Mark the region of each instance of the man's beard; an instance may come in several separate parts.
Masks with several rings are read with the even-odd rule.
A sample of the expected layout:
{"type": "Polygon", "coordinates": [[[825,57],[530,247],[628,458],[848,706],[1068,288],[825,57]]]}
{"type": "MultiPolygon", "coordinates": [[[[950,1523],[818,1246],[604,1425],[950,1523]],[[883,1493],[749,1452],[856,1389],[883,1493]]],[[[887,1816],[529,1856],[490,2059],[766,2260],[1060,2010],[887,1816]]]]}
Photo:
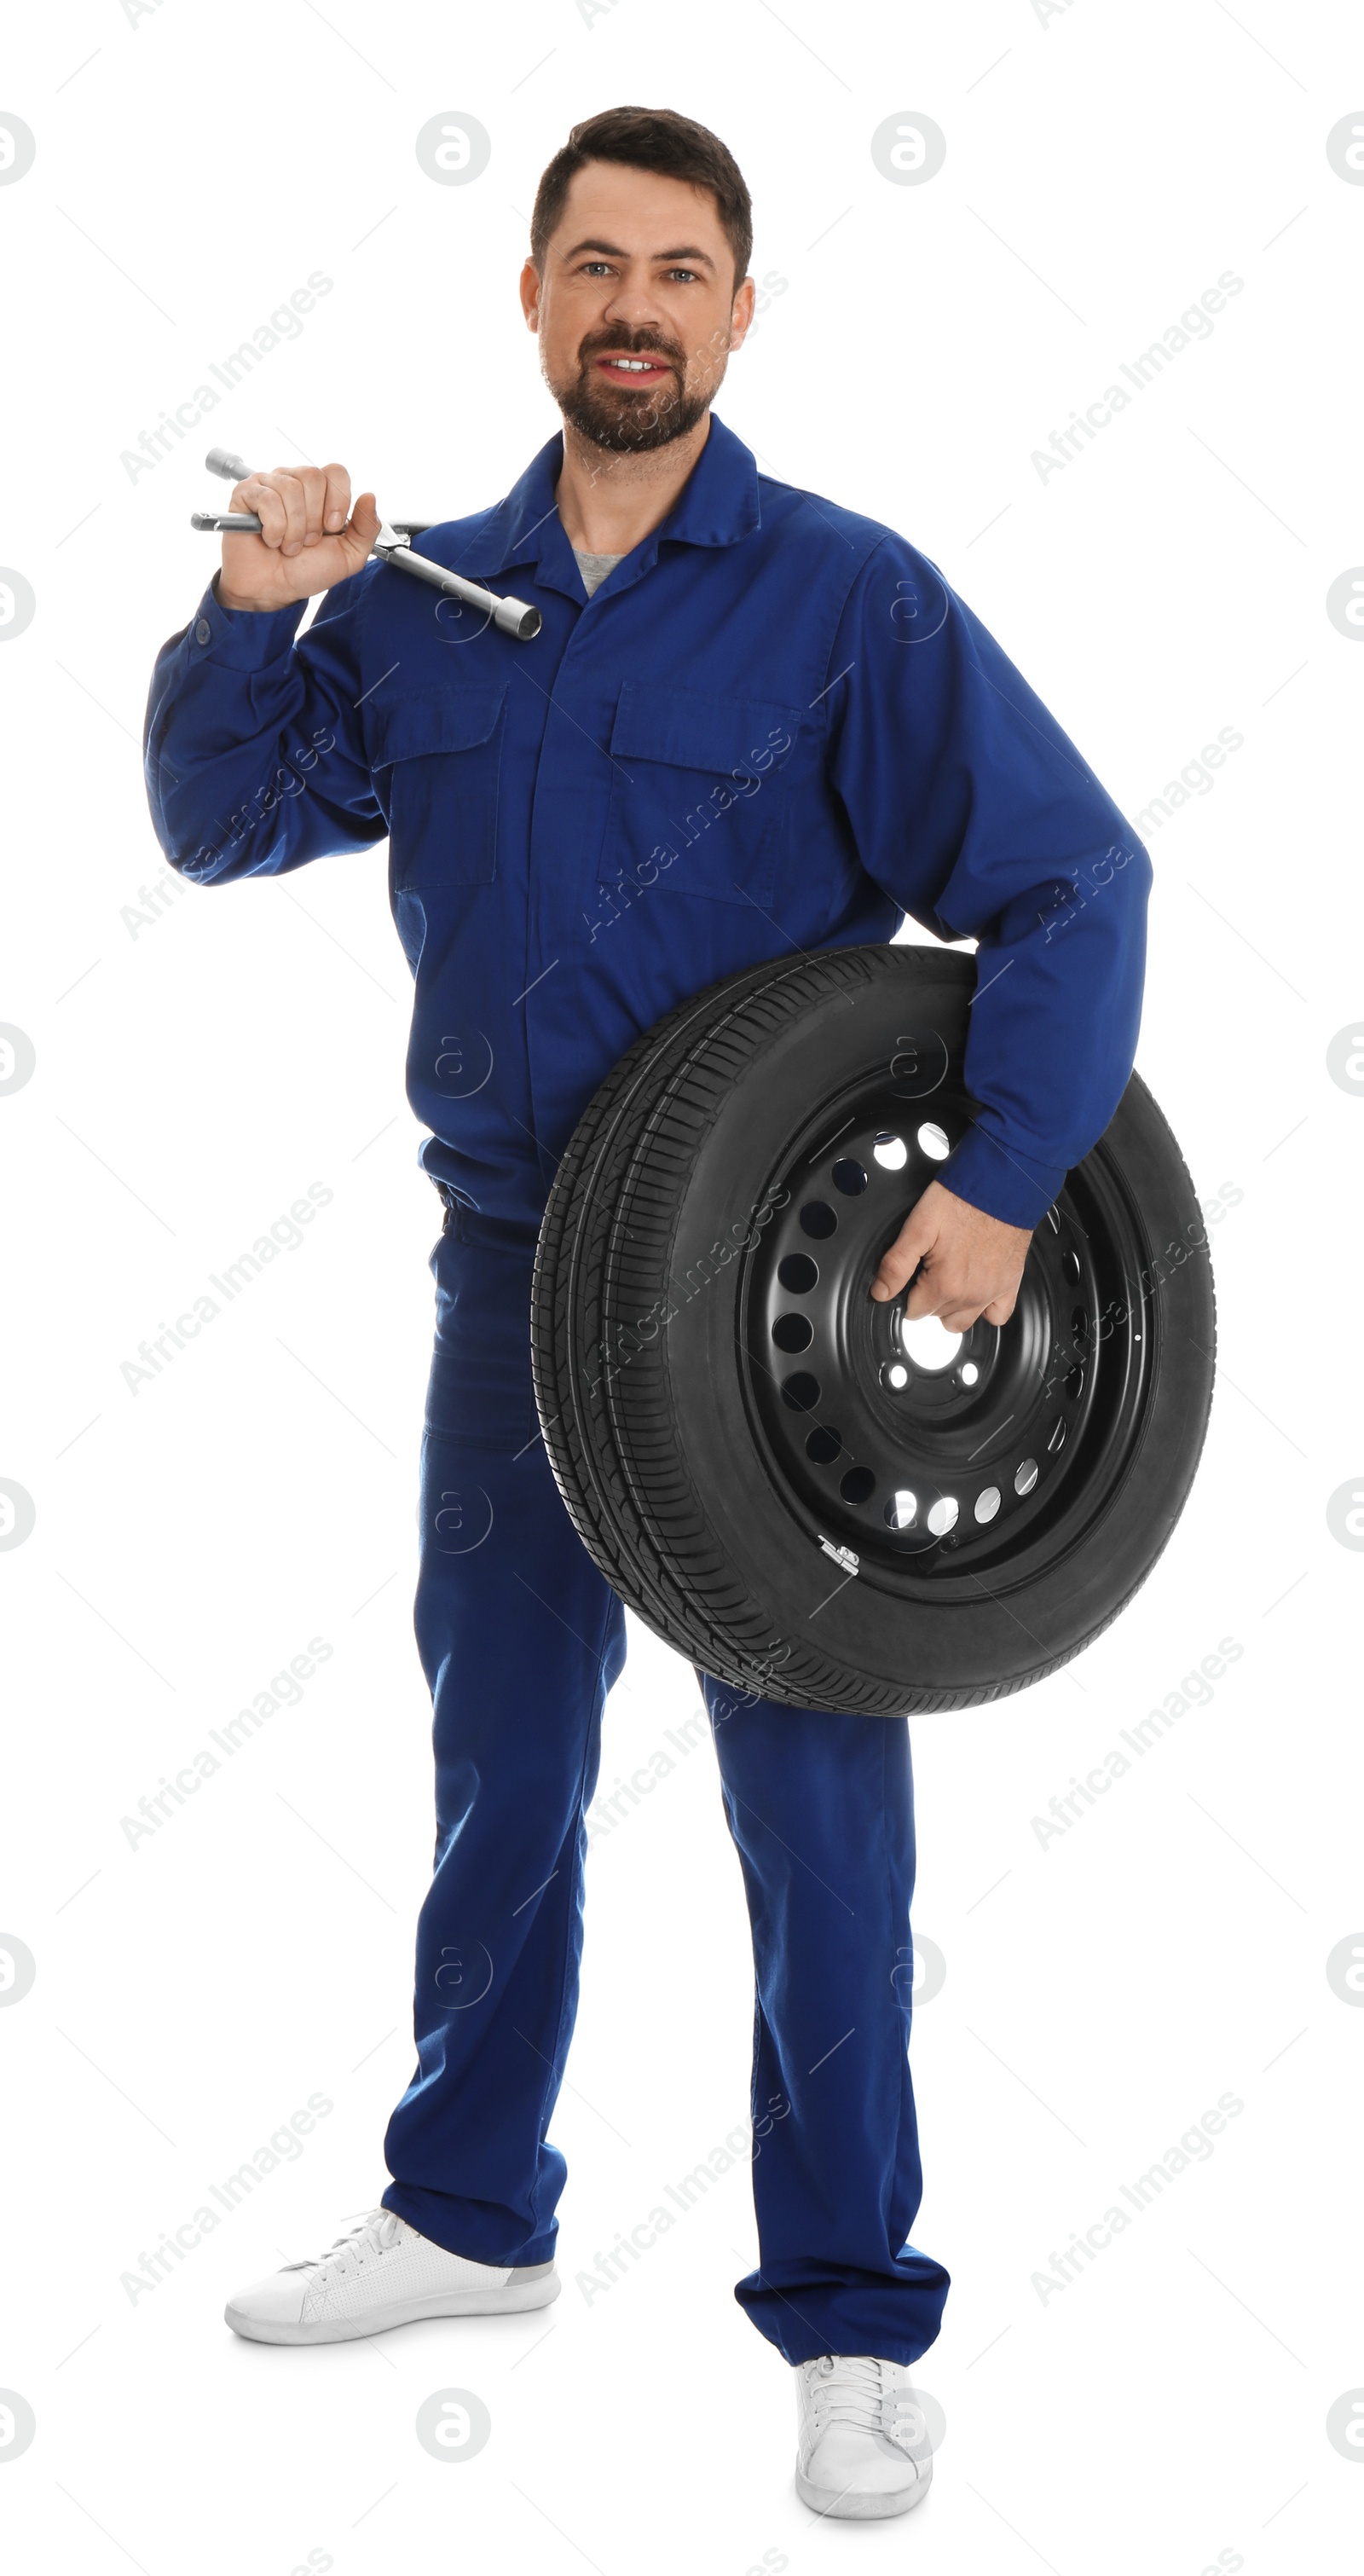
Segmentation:
{"type": "Polygon", "coordinates": [[[662,448],[690,431],[703,416],[716,389],[688,394],[685,390],[686,356],[680,345],[648,330],[630,334],[599,331],[586,338],[579,349],[579,374],[568,388],[550,387],[566,420],[586,438],[602,448],[637,454],[662,448]],[[668,361],[675,374],[639,391],[611,383],[600,375],[594,361],[607,352],[635,355],[653,355],[668,361]]]}

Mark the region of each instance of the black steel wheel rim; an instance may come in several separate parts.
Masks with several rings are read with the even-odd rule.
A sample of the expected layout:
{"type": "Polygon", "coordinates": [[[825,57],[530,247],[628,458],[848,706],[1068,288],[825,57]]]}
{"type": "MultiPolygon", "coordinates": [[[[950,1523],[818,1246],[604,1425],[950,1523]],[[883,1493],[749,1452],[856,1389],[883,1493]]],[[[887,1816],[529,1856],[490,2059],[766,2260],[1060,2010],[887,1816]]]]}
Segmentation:
{"type": "Polygon", "coordinates": [[[822,1106],[770,1177],[738,1284],[738,1355],[746,1405],[763,1465],[790,1513],[848,1571],[909,1598],[941,1600],[953,1591],[1007,1590],[1057,1562],[1102,1516],[1139,1447],[1154,1383],[1160,1315],[1141,1291],[1150,1256],[1143,1227],[1115,1163],[1099,1146],[1069,1178],[1034,1235],[1013,1315],[1003,1328],[979,1322],[958,1340],[908,1324],[905,1297],[873,1302],[868,1290],[883,1252],[970,1122],[972,1104],[951,1080],[896,1082],[896,1066],[822,1106]]]}

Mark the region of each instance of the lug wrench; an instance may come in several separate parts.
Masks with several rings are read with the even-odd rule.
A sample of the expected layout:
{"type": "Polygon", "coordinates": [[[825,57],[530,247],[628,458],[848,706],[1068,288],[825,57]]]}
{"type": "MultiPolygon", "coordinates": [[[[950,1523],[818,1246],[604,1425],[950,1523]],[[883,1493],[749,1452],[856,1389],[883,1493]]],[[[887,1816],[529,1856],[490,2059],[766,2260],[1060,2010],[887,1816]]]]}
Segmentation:
{"type": "MultiPolygon", "coordinates": [[[[498,629],[521,640],[532,640],[539,632],[543,621],[539,609],[510,597],[502,598],[414,551],[408,540],[434,523],[383,520],[371,551],[383,561],[486,613],[498,629]]],[[[258,515],[243,513],[216,514],[192,512],[191,527],[200,532],[260,533],[262,524],[258,515]]],[[[235,483],[246,479],[251,470],[240,456],[219,446],[209,450],[205,463],[208,471],[235,483]]]]}

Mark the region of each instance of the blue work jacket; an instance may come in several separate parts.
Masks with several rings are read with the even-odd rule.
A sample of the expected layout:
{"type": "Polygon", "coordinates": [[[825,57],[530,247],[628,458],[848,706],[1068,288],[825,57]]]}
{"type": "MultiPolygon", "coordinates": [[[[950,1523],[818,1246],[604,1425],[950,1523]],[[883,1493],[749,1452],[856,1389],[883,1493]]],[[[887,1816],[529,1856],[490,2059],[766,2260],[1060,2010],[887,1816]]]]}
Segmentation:
{"type": "Polygon", "coordinates": [[[978,983],[964,1071],[981,1111],[941,1173],[957,1195],[1004,1220],[1031,1227],[1108,1123],[1132,1070],[1142,991],[1149,857],[1094,774],[985,627],[919,551],[886,527],[764,475],[740,440],[716,418],[671,514],[587,595],[554,501],[563,448],[556,434],[499,505],[426,531],[419,549],[444,565],[540,607],[543,630],[528,643],[376,559],[327,594],[303,636],[304,603],[270,614],[227,611],[211,588],[156,661],[146,725],[146,775],[156,832],[173,867],[203,884],[282,873],[332,852],[388,839],[390,904],[416,987],[406,1079],[428,1173],[487,1216],[534,1224],[576,1118],[628,1043],[680,1000],[732,971],[822,948],[891,938],[907,914],[942,939],[978,941],[978,983]]]}

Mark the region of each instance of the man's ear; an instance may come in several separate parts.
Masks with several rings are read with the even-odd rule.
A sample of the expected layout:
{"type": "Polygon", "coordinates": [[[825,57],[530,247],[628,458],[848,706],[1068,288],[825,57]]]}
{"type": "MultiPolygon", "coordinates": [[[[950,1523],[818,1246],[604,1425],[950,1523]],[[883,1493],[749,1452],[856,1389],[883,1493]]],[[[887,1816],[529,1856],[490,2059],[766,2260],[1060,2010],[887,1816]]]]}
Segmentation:
{"type": "Polygon", "coordinates": [[[751,275],[744,278],[736,290],[731,315],[730,347],[733,352],[742,346],[753,319],[756,293],[755,282],[751,275]]]}
{"type": "Polygon", "coordinates": [[[533,258],[528,256],[521,271],[519,281],[519,293],[524,317],[528,328],[533,332],[538,332],[542,281],[540,273],[533,258]]]}

